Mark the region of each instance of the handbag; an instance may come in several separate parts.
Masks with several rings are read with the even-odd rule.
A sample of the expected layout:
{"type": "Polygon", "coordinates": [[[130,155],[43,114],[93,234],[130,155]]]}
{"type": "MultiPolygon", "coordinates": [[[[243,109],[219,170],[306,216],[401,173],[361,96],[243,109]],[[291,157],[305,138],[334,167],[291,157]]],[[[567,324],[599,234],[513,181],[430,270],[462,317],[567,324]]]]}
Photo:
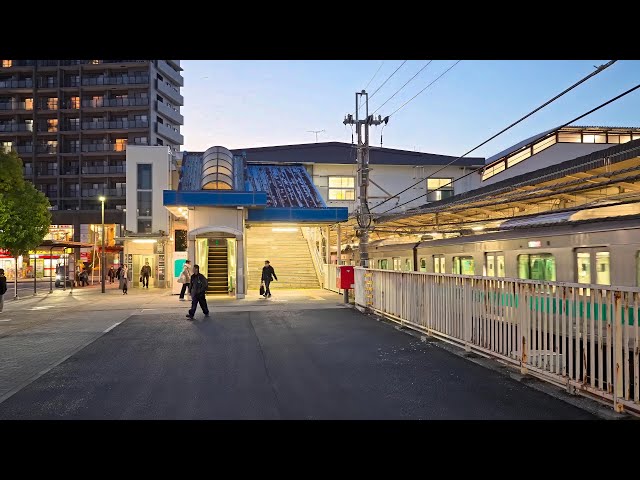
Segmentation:
{"type": "Polygon", "coordinates": [[[143,281],[143,277],[141,276],[140,275],[139,281],[142,282],[143,281]]]}
{"type": "Polygon", "coordinates": [[[261,283],[260,288],[260,295],[264,295],[265,293],[265,288],[263,283],[261,283]]]}

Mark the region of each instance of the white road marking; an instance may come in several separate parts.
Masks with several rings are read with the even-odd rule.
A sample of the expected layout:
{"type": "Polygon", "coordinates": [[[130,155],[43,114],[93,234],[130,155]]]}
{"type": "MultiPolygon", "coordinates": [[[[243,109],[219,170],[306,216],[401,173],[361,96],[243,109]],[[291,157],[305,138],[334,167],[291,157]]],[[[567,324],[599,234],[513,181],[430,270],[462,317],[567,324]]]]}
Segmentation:
{"type": "Polygon", "coordinates": [[[4,319],[0,320],[0,322],[8,322],[12,320],[13,319],[4,319]]]}
{"type": "Polygon", "coordinates": [[[118,322],[116,323],[107,328],[103,333],[107,333],[122,323],[124,320],[120,322],[118,322]]]}

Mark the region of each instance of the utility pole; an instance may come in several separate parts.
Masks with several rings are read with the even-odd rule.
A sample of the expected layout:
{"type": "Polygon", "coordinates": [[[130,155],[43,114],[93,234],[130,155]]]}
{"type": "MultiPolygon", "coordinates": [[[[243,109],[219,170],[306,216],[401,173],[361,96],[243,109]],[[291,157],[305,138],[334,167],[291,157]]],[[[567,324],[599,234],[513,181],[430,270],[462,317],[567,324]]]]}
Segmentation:
{"type": "Polygon", "coordinates": [[[368,94],[364,89],[360,92],[356,92],[355,113],[355,120],[351,114],[347,114],[342,124],[356,125],[358,143],[357,148],[358,178],[360,203],[359,208],[356,213],[356,217],[358,225],[360,261],[360,266],[367,268],[369,267],[369,257],[368,253],[369,233],[372,221],[372,218],[368,203],[369,167],[369,126],[374,125],[387,124],[389,119],[388,115],[384,119],[379,115],[377,119],[368,113],[368,94]],[[365,100],[365,114],[364,119],[359,119],[359,107],[363,95],[365,100]],[[362,127],[364,127],[364,141],[363,136],[362,127]]]}
{"type": "Polygon", "coordinates": [[[315,140],[317,144],[318,138],[318,133],[325,132],[324,128],[323,130],[314,130],[306,131],[310,133],[315,133],[315,140]]]}

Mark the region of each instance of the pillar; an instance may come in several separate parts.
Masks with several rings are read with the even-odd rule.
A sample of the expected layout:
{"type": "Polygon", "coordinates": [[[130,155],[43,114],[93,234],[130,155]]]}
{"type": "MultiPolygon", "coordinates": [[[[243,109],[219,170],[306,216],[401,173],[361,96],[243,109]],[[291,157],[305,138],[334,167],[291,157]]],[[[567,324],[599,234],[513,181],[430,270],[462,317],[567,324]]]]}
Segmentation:
{"type": "Polygon", "coordinates": [[[245,235],[236,237],[236,298],[239,299],[245,298],[246,290],[245,267],[245,248],[244,239],[245,235]]]}
{"type": "Polygon", "coordinates": [[[330,236],[330,226],[326,226],[326,264],[331,264],[331,257],[330,236]]]}
{"type": "Polygon", "coordinates": [[[341,246],[341,226],[339,223],[337,226],[337,265],[342,265],[341,254],[342,247],[341,246]]]}

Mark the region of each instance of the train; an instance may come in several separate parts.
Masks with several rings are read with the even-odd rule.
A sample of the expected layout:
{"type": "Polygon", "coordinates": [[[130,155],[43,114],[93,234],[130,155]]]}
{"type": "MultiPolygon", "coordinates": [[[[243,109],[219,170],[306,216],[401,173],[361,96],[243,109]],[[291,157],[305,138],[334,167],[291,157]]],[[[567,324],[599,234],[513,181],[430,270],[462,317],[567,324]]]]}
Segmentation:
{"type": "Polygon", "coordinates": [[[377,240],[369,243],[369,267],[374,269],[469,275],[491,277],[566,282],[585,284],[640,287],[640,214],[622,217],[586,219],[578,212],[570,212],[552,219],[549,214],[513,222],[504,222],[497,231],[477,232],[452,238],[408,240],[402,237],[377,240]]]}

